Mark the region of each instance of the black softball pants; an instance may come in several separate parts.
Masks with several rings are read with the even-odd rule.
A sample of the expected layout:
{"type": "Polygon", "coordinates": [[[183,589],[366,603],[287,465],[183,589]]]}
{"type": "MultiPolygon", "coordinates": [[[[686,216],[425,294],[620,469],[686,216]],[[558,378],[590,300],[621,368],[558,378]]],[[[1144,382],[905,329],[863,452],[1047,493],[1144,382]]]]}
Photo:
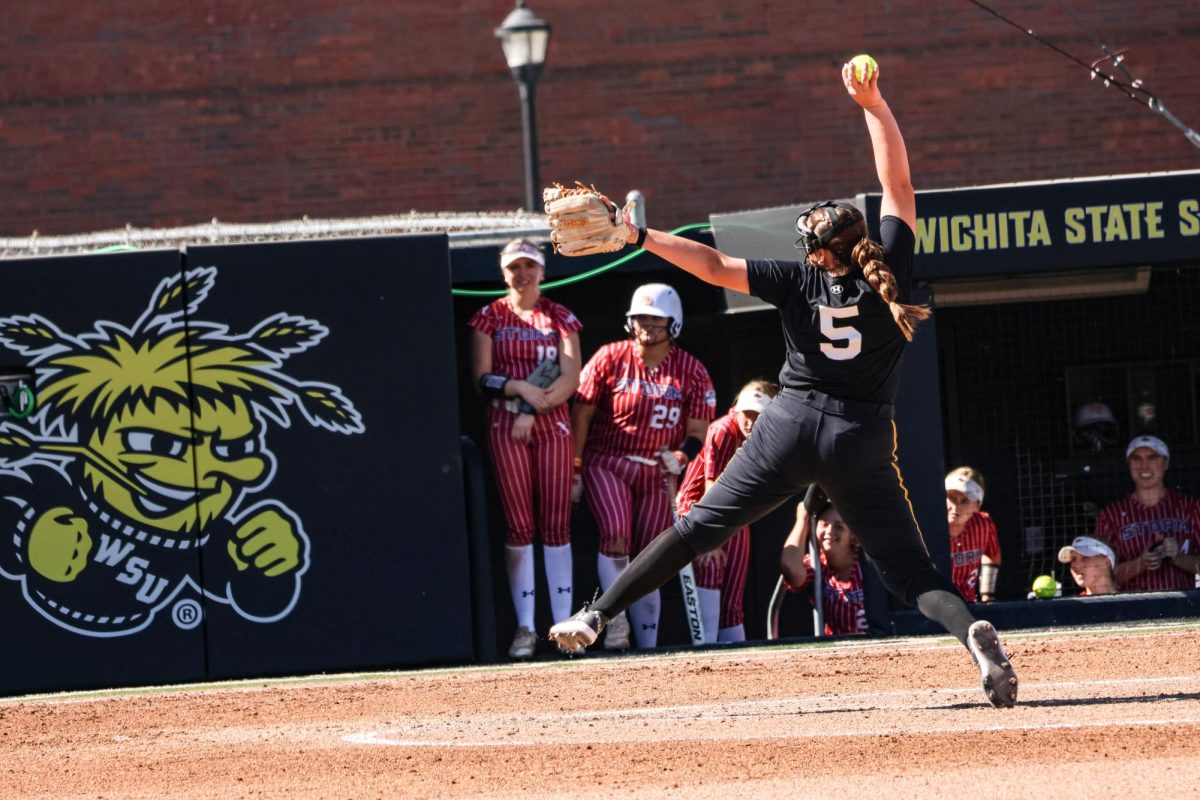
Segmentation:
{"type": "Polygon", "coordinates": [[[814,391],[784,389],[763,412],[750,436],[709,491],[677,524],[663,533],[622,573],[621,578],[593,607],[611,617],[634,600],[660,586],[696,555],[715,549],[743,527],[754,522],[805,491],[810,483],[818,483],[856,535],[888,590],[940,624],[963,642],[973,618],[951,581],[936,570],[921,535],[895,458],[896,433],[891,406],[845,402],[814,391]]]}

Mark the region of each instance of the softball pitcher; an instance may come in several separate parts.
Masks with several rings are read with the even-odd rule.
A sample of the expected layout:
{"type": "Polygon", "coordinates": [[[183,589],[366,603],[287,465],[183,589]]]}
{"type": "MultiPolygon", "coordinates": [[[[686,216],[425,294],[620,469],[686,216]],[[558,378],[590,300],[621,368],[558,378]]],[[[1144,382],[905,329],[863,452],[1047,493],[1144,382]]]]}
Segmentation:
{"type": "MultiPolygon", "coordinates": [[[[706,643],[744,641],[744,595],[750,552],[750,531],[748,526],[742,528],[719,548],[698,557],[693,563],[706,643]]],[[[677,497],[678,514],[683,517],[713,484],[749,435],[760,414],[779,390],[778,384],[755,379],[740,390],[730,411],[709,426],[701,454],[688,466],[677,497]]]]}
{"type": "Polygon", "coordinates": [[[482,393],[491,400],[488,416],[488,444],[506,519],[506,566],[518,625],[508,656],[523,660],[533,656],[537,640],[535,629],[535,588],[533,539],[540,528],[553,619],[571,613],[573,576],[570,542],[571,438],[567,402],[578,385],[581,360],[579,333],[582,326],[572,312],[540,295],[540,284],[544,276],[544,256],[540,247],[526,239],[511,240],[500,253],[500,266],[509,293],[476,312],[470,320],[473,373],[482,393]]]}
{"type": "MultiPolygon", "coordinates": [[[[966,647],[979,667],[985,694],[994,707],[1012,706],[1016,701],[1017,677],[991,623],[975,619],[951,582],[937,571],[922,540],[896,460],[896,431],[893,418],[903,352],[916,324],[931,312],[909,303],[917,211],[904,142],[897,124],[878,87],[878,70],[857,77],[848,63],[841,69],[844,89],[863,110],[882,187],[880,243],[868,238],[864,217],[854,205],[826,202],[804,211],[796,221],[803,261],[748,260],[731,257],[703,244],[655,230],[640,229],[622,215],[615,223],[624,230],[625,239],[714,285],[757,296],[780,309],[787,355],[779,380],[783,388],[761,416],[749,438],[707,494],[684,517],[653,541],[597,601],[551,629],[550,634],[565,651],[578,652],[594,641],[609,619],[640,597],[662,585],[697,555],[719,547],[730,536],[818,482],[850,528],[856,532],[889,590],[944,627],[966,647]]],[[[571,227],[550,215],[556,247],[572,235],[571,227]]]]}
{"type": "MultiPolygon", "coordinates": [[[[675,344],[683,325],[683,308],[676,290],[664,284],[647,284],[635,290],[625,320],[630,339],[603,345],[584,367],[572,412],[576,468],[601,537],[597,565],[601,587],[610,587],[635,555],[643,550],[658,533],[671,524],[670,474],[675,474],[700,452],[703,437],[715,410],[715,392],[705,366],[675,344]]],[[[661,599],[656,587],[630,605],[630,619],[637,648],[656,647],[661,599]]],[[[605,641],[609,650],[629,647],[628,634],[618,618],[605,641]]]]}

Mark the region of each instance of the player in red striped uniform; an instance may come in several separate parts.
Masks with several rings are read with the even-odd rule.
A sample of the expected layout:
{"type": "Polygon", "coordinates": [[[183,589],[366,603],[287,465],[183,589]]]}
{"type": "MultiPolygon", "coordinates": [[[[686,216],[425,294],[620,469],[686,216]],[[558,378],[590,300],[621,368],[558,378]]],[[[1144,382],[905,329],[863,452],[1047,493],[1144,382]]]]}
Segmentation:
{"type": "Polygon", "coordinates": [[[1095,537],[1110,544],[1117,555],[1116,580],[1121,591],[1157,591],[1195,588],[1200,570],[1200,503],[1194,498],[1166,488],[1163,480],[1169,465],[1169,449],[1162,440],[1152,436],[1137,436],[1128,444],[1126,454],[1135,489],[1132,494],[1105,507],[1097,517],[1095,537]]]}
{"type": "Polygon", "coordinates": [[[975,469],[965,466],[952,471],[945,477],[945,485],[953,581],[965,600],[989,602],[995,599],[995,589],[1001,557],[996,526],[989,514],[981,509],[985,487],[982,475],[975,469]]]}
{"type": "MultiPolygon", "coordinates": [[[[665,470],[677,472],[699,453],[708,423],[715,415],[715,393],[708,373],[700,361],[674,344],[682,329],[683,313],[678,293],[666,284],[648,284],[635,290],[626,318],[626,329],[632,338],[602,346],[585,365],[572,411],[576,459],[589,505],[600,532],[598,571],[601,586],[606,590],[630,562],[659,532],[671,525],[670,497],[665,470]]],[[[638,648],[656,647],[660,600],[656,590],[631,605],[629,618],[638,648]]],[[[619,618],[610,626],[605,646],[614,650],[628,646],[628,636],[619,618]]]]}
{"type": "Polygon", "coordinates": [[[471,343],[473,374],[491,405],[488,411],[488,444],[506,519],[506,566],[518,625],[509,654],[512,658],[531,658],[536,645],[533,535],[540,529],[553,618],[558,619],[571,611],[573,588],[570,525],[572,466],[572,440],[567,402],[578,386],[581,360],[579,333],[582,326],[572,312],[540,294],[545,262],[540,247],[524,238],[506,244],[499,259],[508,294],[476,312],[468,323],[473,330],[471,343]],[[545,386],[527,380],[545,364],[556,365],[560,374],[545,386]]]}
{"type": "Polygon", "coordinates": [[[868,627],[863,600],[863,579],[859,559],[861,544],[819,487],[814,485],[803,502],[798,504],[796,522],[783,547],[779,564],[788,592],[802,591],[812,586],[814,573],[806,545],[811,517],[817,516],[816,534],[820,547],[820,561],[822,569],[822,604],[824,620],[824,633],[829,636],[865,633],[868,627]]]}
{"type": "MultiPolygon", "coordinates": [[[[745,641],[743,603],[750,548],[750,530],[747,525],[719,548],[699,556],[693,563],[706,643],[745,641]]],[[[677,511],[683,517],[691,507],[716,480],[750,433],[759,415],[779,389],[777,384],[762,379],[749,382],[740,390],[730,411],[709,425],[701,454],[688,466],[677,496],[677,511]]]]}

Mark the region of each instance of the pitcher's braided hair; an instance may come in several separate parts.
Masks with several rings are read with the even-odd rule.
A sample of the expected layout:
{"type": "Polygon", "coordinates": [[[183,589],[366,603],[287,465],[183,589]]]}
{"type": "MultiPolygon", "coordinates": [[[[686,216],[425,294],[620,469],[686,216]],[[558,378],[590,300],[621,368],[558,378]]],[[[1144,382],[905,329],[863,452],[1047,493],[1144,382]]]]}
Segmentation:
{"type": "MultiPolygon", "coordinates": [[[[865,220],[861,220],[841,231],[829,242],[828,248],[841,265],[859,267],[873,290],[887,303],[897,325],[907,340],[912,341],[916,324],[930,316],[931,312],[928,306],[901,303],[898,299],[898,289],[894,275],[884,260],[884,251],[882,245],[868,237],[865,220]]],[[[823,215],[813,226],[814,233],[819,233],[832,222],[823,215]]]]}

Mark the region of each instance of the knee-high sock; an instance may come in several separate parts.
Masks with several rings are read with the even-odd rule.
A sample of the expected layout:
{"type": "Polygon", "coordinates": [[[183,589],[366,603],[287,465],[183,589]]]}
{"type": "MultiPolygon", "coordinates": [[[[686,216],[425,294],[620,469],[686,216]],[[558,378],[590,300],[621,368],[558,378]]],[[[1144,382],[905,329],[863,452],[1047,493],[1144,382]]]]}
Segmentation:
{"type": "Polygon", "coordinates": [[[917,596],[917,607],[923,615],[942,626],[965,646],[969,627],[977,620],[971,613],[962,599],[958,594],[938,589],[924,592],[917,596]]]}
{"type": "Polygon", "coordinates": [[[659,590],[653,590],[631,604],[628,610],[630,624],[634,634],[636,646],[640,649],[654,649],[657,645],[658,626],[660,618],[661,599],[659,590]]]}
{"type": "Polygon", "coordinates": [[[672,526],[651,542],[610,585],[591,607],[610,618],[630,607],[635,600],[659,588],[678,573],[681,568],[696,557],[695,551],[683,540],[672,526]]]}
{"type": "Polygon", "coordinates": [[[506,563],[510,586],[518,627],[523,626],[534,631],[535,591],[534,562],[533,544],[522,546],[506,546],[506,563]]]}
{"type": "Polygon", "coordinates": [[[597,571],[602,591],[607,591],[628,566],[630,561],[628,556],[611,557],[601,553],[597,559],[597,571]]]}
{"type": "Polygon", "coordinates": [[[718,641],[717,634],[719,626],[721,593],[719,589],[709,589],[701,587],[697,587],[701,617],[704,630],[704,642],[710,644],[718,641]]]}
{"type": "Polygon", "coordinates": [[[719,629],[717,637],[717,642],[740,642],[745,641],[744,623],[738,625],[719,629]]]}
{"type": "Polygon", "coordinates": [[[552,617],[556,622],[567,619],[572,614],[573,596],[573,567],[571,546],[569,543],[558,547],[543,545],[544,566],[548,584],[552,617]]]}

